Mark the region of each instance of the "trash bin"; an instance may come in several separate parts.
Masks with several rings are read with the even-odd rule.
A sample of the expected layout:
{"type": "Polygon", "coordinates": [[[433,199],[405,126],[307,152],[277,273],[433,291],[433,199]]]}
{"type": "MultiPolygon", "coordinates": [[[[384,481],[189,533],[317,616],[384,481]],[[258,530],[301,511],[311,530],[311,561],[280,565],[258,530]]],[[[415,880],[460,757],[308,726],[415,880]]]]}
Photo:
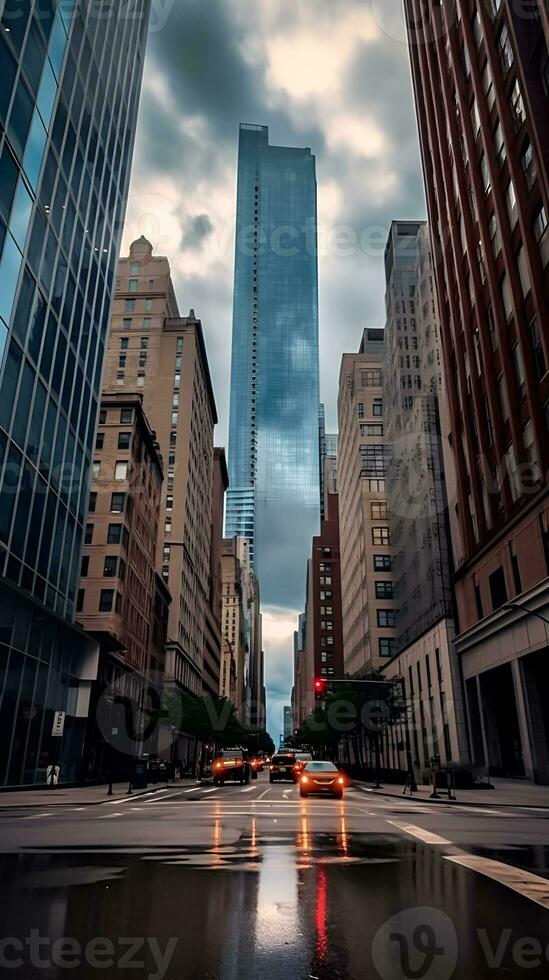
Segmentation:
{"type": "Polygon", "coordinates": [[[148,785],[148,772],[147,761],[143,760],[134,760],[132,764],[131,775],[131,781],[132,789],[146,789],[148,785]]]}
{"type": "Polygon", "coordinates": [[[160,761],[157,759],[149,759],[148,766],[148,777],[150,784],[156,784],[163,779],[162,777],[160,761]]]}

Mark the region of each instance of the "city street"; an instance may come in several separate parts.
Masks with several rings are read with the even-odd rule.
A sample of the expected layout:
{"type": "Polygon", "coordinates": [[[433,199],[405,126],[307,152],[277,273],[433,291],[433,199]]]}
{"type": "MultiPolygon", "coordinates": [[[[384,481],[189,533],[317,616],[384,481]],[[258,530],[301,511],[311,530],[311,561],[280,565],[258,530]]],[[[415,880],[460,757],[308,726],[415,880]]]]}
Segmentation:
{"type": "Polygon", "coordinates": [[[0,809],[1,859],[2,972],[12,967],[18,976],[106,975],[222,978],[336,978],[465,977],[547,975],[549,930],[548,810],[455,806],[385,798],[358,784],[347,790],[343,801],[312,797],[303,801],[292,784],[270,784],[265,773],[248,786],[181,785],[94,805],[32,806],[0,809]]]}

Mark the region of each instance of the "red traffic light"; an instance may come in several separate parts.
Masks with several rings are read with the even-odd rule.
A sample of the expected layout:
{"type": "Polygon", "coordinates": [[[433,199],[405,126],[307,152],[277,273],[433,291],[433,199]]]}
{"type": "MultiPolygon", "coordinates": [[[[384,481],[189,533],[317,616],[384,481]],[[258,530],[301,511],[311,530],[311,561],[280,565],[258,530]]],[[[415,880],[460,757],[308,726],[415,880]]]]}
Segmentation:
{"type": "Polygon", "coordinates": [[[325,679],[321,678],[315,678],[314,680],[313,687],[314,691],[317,696],[322,696],[326,694],[327,690],[327,684],[325,679]]]}

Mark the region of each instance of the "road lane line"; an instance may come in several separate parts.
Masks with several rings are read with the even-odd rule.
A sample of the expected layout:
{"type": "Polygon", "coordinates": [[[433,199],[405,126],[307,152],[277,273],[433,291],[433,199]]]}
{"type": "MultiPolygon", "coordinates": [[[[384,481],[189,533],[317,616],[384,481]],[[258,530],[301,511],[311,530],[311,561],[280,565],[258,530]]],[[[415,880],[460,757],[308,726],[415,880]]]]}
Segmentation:
{"type": "Polygon", "coordinates": [[[265,797],[271,792],[271,788],[268,788],[258,797],[256,801],[253,801],[253,803],[259,802],[261,800],[265,797]]]}
{"type": "Polygon", "coordinates": [[[32,820],[41,819],[47,817],[53,816],[55,814],[48,812],[44,813],[41,813],[30,816],[23,817],[22,819],[28,820],[32,820]]]}
{"type": "Polygon", "coordinates": [[[549,910],[549,881],[531,873],[482,856],[460,853],[455,855],[444,855],[445,859],[489,878],[543,907],[549,910]]]}
{"type": "Polygon", "coordinates": [[[403,832],[418,839],[425,844],[435,845],[450,846],[453,844],[448,840],[421,828],[413,825],[408,825],[398,821],[393,821],[389,820],[387,822],[403,832]]]}
{"type": "Polygon", "coordinates": [[[113,813],[98,817],[100,818],[98,819],[107,820],[105,819],[110,819],[122,817],[126,815],[126,814],[121,812],[119,813],[113,813]]]}
{"type": "Polygon", "coordinates": [[[218,786],[207,789],[206,790],[205,788],[204,793],[207,794],[219,791],[218,790],[218,786]]]}
{"type": "Polygon", "coordinates": [[[184,790],[183,792],[187,794],[199,791],[200,790],[204,787],[201,786],[197,786],[190,789],[184,790]]]}
{"type": "Polygon", "coordinates": [[[257,788],[256,786],[250,786],[250,787],[243,788],[241,792],[246,793],[250,792],[257,788]]]}

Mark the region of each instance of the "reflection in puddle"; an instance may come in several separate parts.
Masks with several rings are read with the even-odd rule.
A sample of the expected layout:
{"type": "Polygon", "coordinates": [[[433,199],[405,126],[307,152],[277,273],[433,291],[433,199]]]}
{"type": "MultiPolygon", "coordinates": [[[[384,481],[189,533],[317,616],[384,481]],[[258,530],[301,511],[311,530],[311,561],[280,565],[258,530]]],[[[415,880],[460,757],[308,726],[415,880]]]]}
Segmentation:
{"type": "MultiPolygon", "coordinates": [[[[484,878],[452,864],[432,848],[394,836],[349,834],[343,814],[334,835],[313,834],[305,814],[295,836],[260,835],[253,819],[248,832],[237,844],[225,844],[222,814],[215,818],[208,848],[153,849],[140,855],[114,855],[62,853],[0,856],[0,912],[3,936],[18,937],[22,945],[34,929],[51,943],[68,936],[83,947],[102,936],[119,951],[120,936],[150,937],[160,950],[173,949],[165,980],[239,980],[243,977],[265,980],[316,978],[323,980],[377,978],[376,949],[388,949],[394,963],[384,980],[399,977],[399,947],[384,932],[397,915],[400,929],[419,912],[446,923],[458,950],[455,980],[518,978],[525,975],[512,959],[513,944],[524,937],[534,937],[546,948],[548,913],[484,878]],[[514,931],[500,968],[487,965],[485,948],[496,949],[505,928],[514,931]]],[[[103,976],[155,976],[154,946],[141,950],[145,967],[136,972],[103,972],[103,976]]],[[[27,959],[19,975],[28,980],[66,976],[66,970],[38,969],[27,959]]],[[[85,963],[72,976],[97,979],[97,969],[85,963]]],[[[547,962],[540,970],[528,969],[529,977],[547,977],[547,962]]],[[[433,980],[443,975],[433,969],[433,980]]]]}

